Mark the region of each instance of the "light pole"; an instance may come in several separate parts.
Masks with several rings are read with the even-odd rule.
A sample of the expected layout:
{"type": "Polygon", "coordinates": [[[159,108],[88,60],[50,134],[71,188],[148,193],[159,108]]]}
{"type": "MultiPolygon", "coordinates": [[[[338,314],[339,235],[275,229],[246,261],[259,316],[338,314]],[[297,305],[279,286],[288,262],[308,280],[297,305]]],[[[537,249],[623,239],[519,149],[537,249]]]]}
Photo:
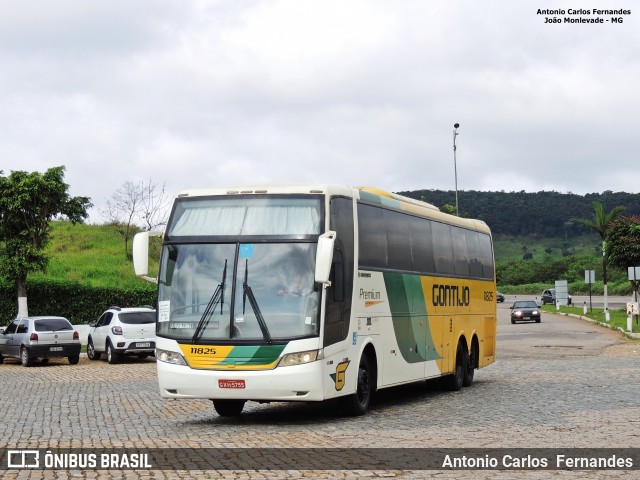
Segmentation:
{"type": "Polygon", "coordinates": [[[459,123],[454,124],[453,138],[453,142],[454,164],[455,186],[456,211],[456,215],[459,216],[458,203],[458,195],[457,178],[457,174],[456,151],[456,136],[458,135],[457,130],[459,127],[459,123]]]}

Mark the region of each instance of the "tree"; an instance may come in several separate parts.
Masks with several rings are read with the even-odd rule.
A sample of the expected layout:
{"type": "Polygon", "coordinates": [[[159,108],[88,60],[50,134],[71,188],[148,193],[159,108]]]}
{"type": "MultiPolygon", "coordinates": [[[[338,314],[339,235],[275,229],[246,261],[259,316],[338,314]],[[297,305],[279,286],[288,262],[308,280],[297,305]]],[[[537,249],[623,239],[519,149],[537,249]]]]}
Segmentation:
{"type": "Polygon", "coordinates": [[[608,310],[608,305],[607,296],[608,292],[607,279],[607,271],[608,257],[606,237],[609,226],[616,218],[620,216],[626,207],[619,206],[614,208],[609,212],[605,212],[602,202],[594,201],[592,205],[594,209],[594,217],[590,219],[586,218],[575,218],[574,220],[592,229],[598,233],[602,240],[602,251],[604,295],[604,301],[605,311],[608,310]]]}
{"type": "Polygon", "coordinates": [[[523,254],[523,260],[529,260],[533,259],[533,255],[529,250],[527,245],[523,244],[522,245],[521,250],[523,254]]]}
{"type": "Polygon", "coordinates": [[[150,180],[146,184],[143,182],[135,183],[127,180],[112,196],[107,202],[104,213],[110,222],[118,227],[118,232],[123,236],[125,257],[129,258],[128,244],[138,227],[150,231],[167,222],[165,219],[169,202],[165,195],[165,185],[159,186],[150,180]]]}
{"type": "Polygon", "coordinates": [[[628,217],[621,215],[610,223],[607,232],[607,247],[609,262],[612,266],[619,267],[624,269],[634,266],[640,266],[640,216],[634,216],[628,217]]]}
{"type": "Polygon", "coordinates": [[[28,316],[26,281],[29,272],[46,270],[48,259],[45,250],[50,238],[50,220],[61,216],[74,223],[81,223],[88,215],[88,210],[92,205],[88,197],[70,197],[68,193],[69,185],[63,182],[65,166],[51,167],[43,174],[35,172],[14,171],[5,178],[0,170],[0,275],[9,281],[15,281],[18,298],[18,316],[28,316]]]}
{"type": "Polygon", "coordinates": [[[439,209],[443,212],[452,215],[457,215],[456,209],[455,205],[453,205],[446,203],[448,204],[445,204],[439,209]]]}

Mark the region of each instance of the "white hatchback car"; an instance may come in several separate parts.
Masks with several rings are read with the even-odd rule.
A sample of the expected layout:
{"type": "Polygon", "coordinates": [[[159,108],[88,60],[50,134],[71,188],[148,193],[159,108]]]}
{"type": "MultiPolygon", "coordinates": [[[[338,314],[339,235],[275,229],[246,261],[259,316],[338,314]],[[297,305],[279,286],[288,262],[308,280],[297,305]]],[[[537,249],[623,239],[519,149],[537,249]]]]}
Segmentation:
{"type": "Polygon", "coordinates": [[[102,354],[106,353],[107,361],[111,364],[117,363],[122,355],[135,355],[142,359],[155,353],[155,331],[156,311],[151,307],[146,307],[130,308],[111,307],[101,315],[99,319],[90,325],[87,347],[87,355],[90,360],[99,360],[102,354]]]}

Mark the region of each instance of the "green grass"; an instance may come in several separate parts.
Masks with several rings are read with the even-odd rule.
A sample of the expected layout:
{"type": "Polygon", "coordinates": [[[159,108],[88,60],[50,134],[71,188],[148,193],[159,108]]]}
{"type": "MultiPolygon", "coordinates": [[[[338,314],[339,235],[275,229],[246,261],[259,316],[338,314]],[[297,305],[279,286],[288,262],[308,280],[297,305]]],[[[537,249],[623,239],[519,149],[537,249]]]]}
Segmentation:
{"type": "MultiPolygon", "coordinates": [[[[118,231],[118,227],[113,225],[89,225],[79,224],[73,225],[68,222],[57,221],[51,223],[51,241],[46,251],[50,258],[46,272],[31,273],[30,278],[44,278],[58,280],[75,281],[84,285],[104,287],[106,286],[125,287],[134,283],[145,282],[135,275],[131,258],[131,239],[128,246],[128,255],[125,255],[124,238],[118,231]]],[[[150,249],[151,254],[150,265],[151,272],[157,271],[157,259],[159,255],[159,242],[155,242],[150,249]]]]}
{"type": "MultiPolygon", "coordinates": [[[[610,311],[610,321],[606,322],[604,309],[594,308],[591,310],[587,309],[586,315],[583,308],[566,306],[560,306],[559,312],[561,313],[577,315],[589,318],[600,324],[614,327],[621,328],[625,331],[627,330],[627,313],[621,310],[616,310],[610,311]]],[[[638,317],[634,317],[632,320],[632,332],[640,333],[640,326],[638,317]]],[[[556,313],[557,311],[555,306],[548,305],[540,307],[542,310],[547,312],[556,313]]]]}

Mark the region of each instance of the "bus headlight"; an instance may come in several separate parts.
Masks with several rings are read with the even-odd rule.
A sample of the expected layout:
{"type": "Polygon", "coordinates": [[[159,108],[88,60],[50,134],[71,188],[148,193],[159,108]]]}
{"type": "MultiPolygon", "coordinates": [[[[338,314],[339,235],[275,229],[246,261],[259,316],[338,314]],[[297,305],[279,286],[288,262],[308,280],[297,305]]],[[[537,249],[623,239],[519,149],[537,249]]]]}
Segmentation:
{"type": "Polygon", "coordinates": [[[292,366],[310,363],[323,358],[323,350],[312,350],[310,351],[300,352],[287,354],[282,357],[278,363],[278,367],[292,366]]]}
{"type": "Polygon", "coordinates": [[[183,357],[180,353],[160,349],[156,349],[155,355],[157,360],[167,363],[177,365],[187,365],[183,357]]]}

